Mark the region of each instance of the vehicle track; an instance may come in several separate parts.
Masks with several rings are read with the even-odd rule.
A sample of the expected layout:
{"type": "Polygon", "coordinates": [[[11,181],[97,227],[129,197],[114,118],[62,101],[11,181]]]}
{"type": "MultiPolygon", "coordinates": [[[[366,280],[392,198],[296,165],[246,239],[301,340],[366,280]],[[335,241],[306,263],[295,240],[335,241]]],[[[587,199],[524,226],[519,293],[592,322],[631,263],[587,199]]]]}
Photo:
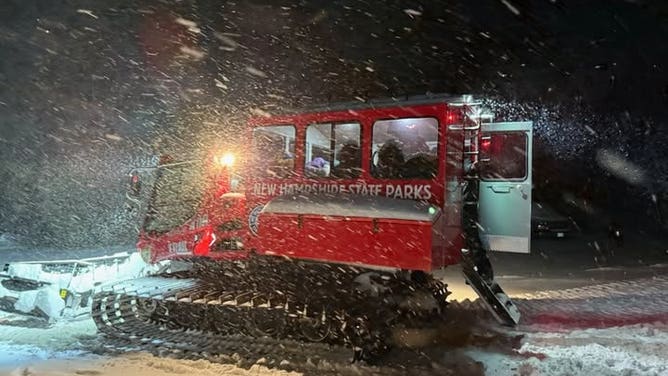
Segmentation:
{"type": "MultiPolygon", "coordinates": [[[[373,293],[353,294],[343,278],[324,277],[342,285],[335,290],[326,290],[330,296],[318,297],[318,308],[324,298],[339,303],[326,312],[318,310],[307,311],[307,301],[290,301],[291,296],[307,296],[295,286],[291,289],[287,283],[275,283],[294,279],[291,274],[278,273],[271,279],[248,271],[249,265],[239,264],[219,269],[208,263],[202,272],[190,272],[160,277],[148,277],[117,284],[104,289],[97,294],[92,308],[92,317],[105,338],[104,344],[112,350],[130,347],[173,356],[204,358],[215,362],[234,354],[252,364],[261,359],[276,368],[307,370],[319,373],[406,374],[405,364],[411,364],[411,373],[430,374],[444,374],[444,369],[414,349],[394,349],[390,355],[384,350],[378,353],[384,361],[381,367],[351,365],[351,359],[361,351],[378,348],[378,338],[392,336],[386,330],[390,323],[397,323],[397,311],[406,301],[395,301],[398,292],[428,292],[433,302],[432,294],[445,297],[445,289],[439,284],[399,281],[382,275],[381,285],[372,285],[373,293]],[[322,314],[321,333],[304,331],[300,326],[312,327],[322,314]],[[289,320],[268,328],[257,328],[261,320],[289,320]],[[259,286],[255,280],[274,281],[274,286],[259,286]],[[254,276],[253,281],[244,281],[241,274],[254,276]],[[236,285],[236,289],[223,288],[236,285]],[[378,308],[391,308],[381,312],[378,308]]],[[[299,276],[300,285],[305,284],[308,290],[316,286],[327,286],[320,276],[307,283],[309,279],[323,274],[321,270],[314,273],[299,276]]],[[[403,324],[427,325],[428,321],[419,315],[402,316],[403,324]]],[[[356,276],[361,272],[356,268],[337,268],[334,275],[340,277],[356,276]]],[[[285,271],[291,269],[282,265],[278,268],[268,269],[285,271]]],[[[427,318],[440,319],[430,311],[427,318]]]]}
{"type": "MultiPolygon", "coordinates": [[[[293,332],[285,338],[272,338],[244,327],[243,322],[226,328],[219,328],[198,315],[213,317],[205,310],[190,310],[192,322],[200,323],[188,329],[170,315],[146,315],[143,299],[157,299],[172,304],[166,307],[177,310],[179,304],[212,308],[223,306],[224,295],[202,291],[202,283],[186,274],[168,277],[152,277],[124,282],[110,287],[98,294],[93,309],[93,317],[104,336],[102,352],[126,351],[132,349],[147,351],[156,355],[187,359],[206,359],[213,362],[234,363],[249,366],[258,363],[284,370],[295,370],[309,374],[457,374],[451,366],[440,362],[439,355],[455,348],[468,346],[493,347],[509,352],[519,348],[523,334],[544,331],[547,324],[552,331],[569,330],[585,327],[607,327],[657,321],[668,322],[668,277],[617,282],[563,290],[547,291],[523,295],[514,299],[523,314],[522,322],[517,328],[501,329],[478,300],[449,303],[447,311],[448,320],[427,324],[421,321],[423,332],[418,331],[420,346],[409,345],[395,348],[377,359],[379,365],[351,365],[351,351],[345,338],[336,337],[331,341],[322,343],[306,342],[293,332]]],[[[262,307],[269,309],[284,309],[288,305],[280,301],[270,304],[262,298],[262,307]]],[[[238,301],[232,306],[249,305],[251,300],[238,301]]]]}

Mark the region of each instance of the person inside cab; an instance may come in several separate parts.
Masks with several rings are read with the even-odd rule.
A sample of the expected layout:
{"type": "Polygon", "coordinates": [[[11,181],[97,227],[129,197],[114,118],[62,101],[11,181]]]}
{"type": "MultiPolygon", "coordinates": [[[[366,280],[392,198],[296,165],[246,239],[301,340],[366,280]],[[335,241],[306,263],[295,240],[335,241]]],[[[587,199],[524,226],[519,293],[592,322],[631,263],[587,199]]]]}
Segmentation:
{"type": "Polygon", "coordinates": [[[376,177],[389,179],[394,178],[401,178],[403,175],[403,166],[405,161],[405,157],[400,143],[396,139],[392,139],[385,142],[379,149],[377,153],[377,162],[375,168],[375,173],[376,177]]]}
{"type": "Polygon", "coordinates": [[[317,157],[312,160],[306,163],[305,172],[307,177],[328,177],[330,174],[330,163],[322,157],[317,157]]]}
{"type": "Polygon", "coordinates": [[[344,179],[355,178],[359,177],[361,170],[360,168],[361,164],[361,160],[360,147],[354,143],[346,143],[341,148],[337,155],[338,163],[332,170],[331,177],[344,179]]]}

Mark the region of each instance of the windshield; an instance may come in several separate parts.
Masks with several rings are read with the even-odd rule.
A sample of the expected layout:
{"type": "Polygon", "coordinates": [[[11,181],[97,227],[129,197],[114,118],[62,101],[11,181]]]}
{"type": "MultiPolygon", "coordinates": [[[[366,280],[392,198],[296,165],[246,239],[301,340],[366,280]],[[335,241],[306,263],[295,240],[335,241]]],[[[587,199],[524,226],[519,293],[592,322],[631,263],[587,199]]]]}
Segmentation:
{"type": "Polygon", "coordinates": [[[205,184],[200,165],[193,163],[188,163],[158,168],[156,172],[155,183],[149,203],[143,227],[147,233],[160,233],[170,231],[183,224],[195,214],[201,202],[205,184]]]}

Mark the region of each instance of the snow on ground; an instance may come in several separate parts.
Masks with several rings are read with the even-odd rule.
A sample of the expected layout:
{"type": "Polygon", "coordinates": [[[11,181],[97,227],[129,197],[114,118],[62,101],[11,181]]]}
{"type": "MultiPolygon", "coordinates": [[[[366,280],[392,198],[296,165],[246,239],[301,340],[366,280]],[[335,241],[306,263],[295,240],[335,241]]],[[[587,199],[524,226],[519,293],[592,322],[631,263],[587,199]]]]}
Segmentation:
{"type": "MultiPolygon", "coordinates": [[[[514,333],[524,333],[525,337],[521,348],[514,353],[487,348],[472,348],[444,350],[449,362],[457,361],[458,356],[462,362],[469,362],[471,358],[481,363],[486,375],[515,375],[530,376],[553,375],[668,375],[668,328],[665,324],[652,323],[616,328],[579,330],[555,332],[533,332],[529,326],[514,333]]],[[[194,361],[159,358],[147,354],[133,353],[115,357],[101,357],[74,350],[56,346],[43,339],[28,345],[38,332],[34,330],[15,336],[20,342],[10,345],[6,342],[0,342],[0,375],[29,375],[52,376],[77,375],[123,376],[130,375],[146,376],[195,374],[204,376],[213,375],[298,375],[299,373],[268,369],[260,365],[253,365],[249,370],[232,364],[219,364],[201,360],[194,361]]],[[[62,327],[45,330],[43,337],[55,338],[62,344],[71,343],[77,331],[69,332],[62,327]]],[[[1,327],[0,331],[5,332],[6,327],[1,327]]]]}
{"type": "Polygon", "coordinates": [[[19,346],[33,346],[51,351],[64,351],[76,349],[80,344],[80,339],[95,336],[97,332],[96,324],[90,318],[66,322],[58,322],[53,325],[46,328],[42,327],[27,327],[9,324],[26,318],[13,314],[3,314],[0,317],[0,344],[13,344],[19,346]]]}
{"type": "Polygon", "coordinates": [[[89,340],[95,338],[97,330],[92,319],[88,319],[69,322],[59,322],[48,328],[32,328],[1,324],[5,322],[19,320],[19,316],[11,314],[2,314],[0,318],[0,376],[63,376],[67,375],[132,376],[184,375],[191,374],[200,376],[227,375],[295,375],[297,374],[276,370],[270,370],[257,364],[248,369],[241,368],[231,364],[216,364],[203,360],[194,361],[158,358],[147,354],[128,354],[120,357],[98,356],[82,350],[82,340],[89,340]]]}
{"type": "Polygon", "coordinates": [[[0,264],[13,262],[61,260],[74,259],[79,259],[106,256],[121,252],[135,252],[136,248],[132,245],[103,247],[99,248],[69,249],[37,248],[20,244],[15,242],[9,237],[2,241],[2,235],[0,235],[0,264]]]}
{"type": "MultiPolygon", "coordinates": [[[[96,327],[91,319],[71,322],[62,322],[48,328],[37,327],[33,328],[10,325],[3,325],[3,323],[12,322],[26,319],[20,316],[12,314],[1,314],[0,319],[0,375],[10,375],[14,370],[36,362],[44,362],[53,359],[78,358],[87,355],[80,348],[79,338],[96,336],[96,327]]],[[[14,373],[18,376],[22,373],[14,373]]]]}
{"type": "MultiPolygon", "coordinates": [[[[484,369],[486,375],[521,375],[526,376],[559,375],[668,375],[668,323],[646,323],[601,329],[579,329],[562,324],[550,327],[526,324],[515,329],[507,331],[508,335],[525,335],[518,349],[473,346],[443,349],[442,356],[450,362],[470,362],[472,358],[482,366],[473,369],[484,369]]],[[[231,364],[217,364],[202,360],[193,361],[159,358],[144,353],[132,353],[121,356],[97,356],[80,350],[95,337],[96,329],[92,320],[58,323],[48,328],[28,328],[2,324],[18,319],[15,315],[0,316],[0,375],[38,375],[43,376],[80,375],[134,375],[145,376],[194,374],[199,375],[287,375],[292,373],[268,369],[260,365],[255,365],[248,369],[231,364]]],[[[651,274],[649,268],[614,268],[563,272],[560,277],[549,275],[537,277],[510,267],[498,276],[500,283],[512,297],[524,297],[523,304],[530,304],[537,291],[560,289],[563,297],[565,288],[575,292],[580,288],[607,282],[618,283],[618,295],[637,295],[637,288],[619,283],[643,277],[650,288],[641,290],[649,292],[643,299],[627,303],[625,307],[643,301],[656,305],[652,299],[665,298],[665,292],[651,291],[662,288],[668,269],[663,266],[651,265],[651,274]],[[654,275],[654,283],[647,275],[654,275]]],[[[457,300],[476,298],[471,289],[463,283],[460,270],[450,267],[443,276],[454,293],[451,297],[457,300]]],[[[586,303],[586,299],[575,299],[582,303],[586,303]]],[[[15,252],[4,252],[13,257],[15,252]]],[[[594,293],[587,289],[589,296],[594,293]]]]}
{"type": "Polygon", "coordinates": [[[518,350],[518,354],[512,355],[472,349],[465,353],[484,364],[487,375],[536,375],[668,375],[668,327],[664,324],[655,323],[613,328],[578,330],[558,333],[550,332],[527,333],[522,347],[518,350]]]}
{"type": "Polygon", "coordinates": [[[214,376],[225,375],[242,376],[253,375],[278,376],[299,375],[299,373],[268,369],[260,365],[253,365],[249,369],[241,368],[231,364],[221,364],[213,363],[203,360],[182,360],[159,358],[145,354],[131,354],[113,358],[89,356],[79,357],[72,354],[67,354],[56,359],[33,360],[20,365],[8,366],[0,365],[0,376],[58,376],[83,375],[106,376],[148,376],[181,375],[214,376]]]}

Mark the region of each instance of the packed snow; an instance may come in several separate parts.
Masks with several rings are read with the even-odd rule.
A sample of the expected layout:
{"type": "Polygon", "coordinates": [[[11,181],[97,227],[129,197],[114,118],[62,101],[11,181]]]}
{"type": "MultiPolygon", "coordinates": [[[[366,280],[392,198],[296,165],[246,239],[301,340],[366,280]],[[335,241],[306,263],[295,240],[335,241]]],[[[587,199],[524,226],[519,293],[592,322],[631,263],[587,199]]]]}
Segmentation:
{"type": "MultiPolygon", "coordinates": [[[[580,329],[564,323],[549,326],[525,323],[514,329],[504,329],[487,325],[489,321],[482,320],[479,328],[472,329],[484,332],[489,328],[495,333],[502,333],[508,338],[523,336],[517,346],[508,345],[511,341],[494,341],[481,343],[470,341],[460,344],[449,344],[431,355],[434,361],[456,364],[459,371],[475,375],[629,375],[668,375],[668,321],[648,322],[626,326],[580,329]]],[[[8,325],[0,325],[3,338],[0,342],[0,375],[42,375],[49,376],[74,374],[97,375],[115,375],[130,374],[143,376],[192,374],[203,375],[226,374],[235,375],[286,375],[300,373],[266,368],[263,364],[222,364],[201,360],[183,360],[156,357],[145,353],[130,353],[119,356],[101,356],[90,354],[85,344],[97,338],[94,322],[89,319],[70,322],[59,322],[47,328],[26,328],[8,325]]],[[[665,277],[612,282],[598,286],[570,288],[567,280],[553,279],[552,288],[563,282],[564,290],[526,294],[524,285],[513,283],[522,281],[521,275],[514,278],[505,278],[504,283],[514,297],[522,297],[523,304],[527,305],[527,297],[575,296],[580,297],[600,295],[601,291],[618,286],[622,295],[639,294],[650,300],[664,297],[652,284],[656,281],[664,283],[665,277]]],[[[7,323],[17,319],[14,315],[5,315],[0,321],[7,323]]],[[[615,294],[611,294],[610,309],[615,310],[615,294]]]]}

